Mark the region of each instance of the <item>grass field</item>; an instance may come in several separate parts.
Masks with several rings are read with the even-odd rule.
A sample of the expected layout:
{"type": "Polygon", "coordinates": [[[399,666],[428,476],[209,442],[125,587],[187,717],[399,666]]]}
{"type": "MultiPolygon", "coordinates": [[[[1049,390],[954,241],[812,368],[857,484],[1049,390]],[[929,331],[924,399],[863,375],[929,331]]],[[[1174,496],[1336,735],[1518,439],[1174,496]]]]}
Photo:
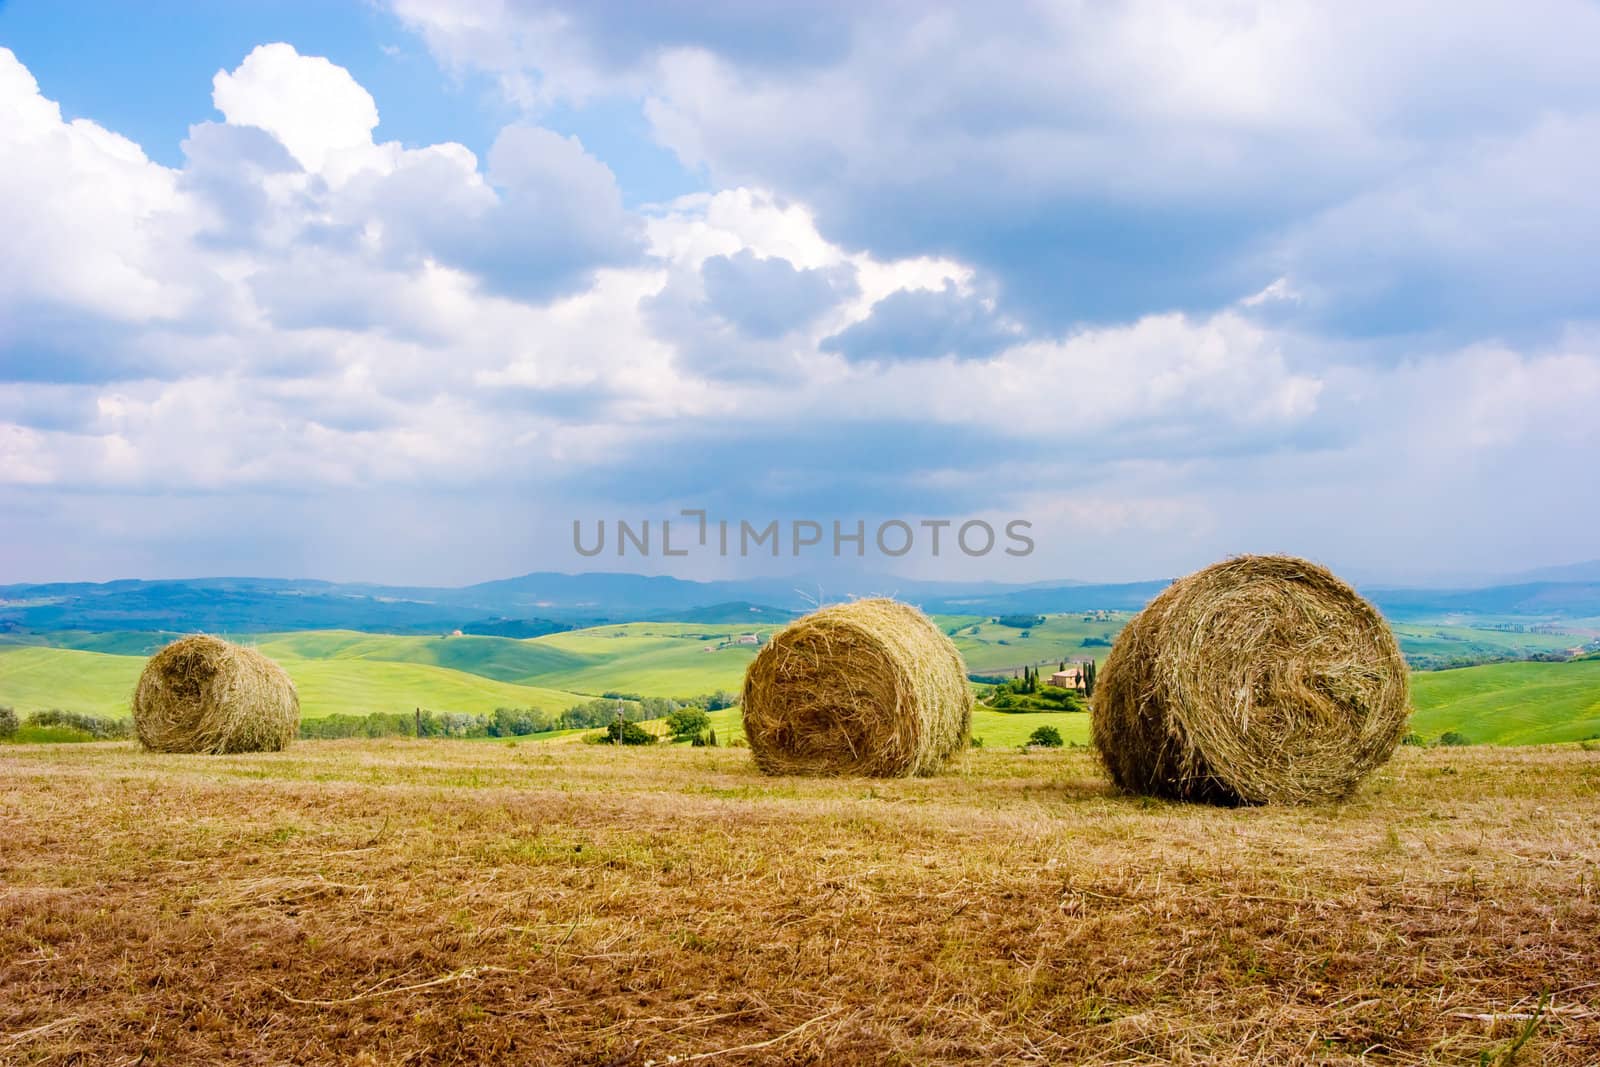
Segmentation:
{"type": "MultiPolygon", "coordinates": [[[[414,663],[388,662],[356,658],[296,659],[285,656],[278,661],[296,682],[304,717],[317,718],[336,713],[365,714],[375,711],[406,711],[419,705],[438,711],[490,712],[497,706],[537,707],[554,713],[587,699],[578,694],[552,688],[511,684],[463,671],[414,663]]],[[[144,663],[144,658],[73,650],[14,646],[0,648],[0,705],[12,705],[20,712],[57,708],[113,717],[128,715],[129,698],[144,663]]]]}
{"type": "Polygon", "coordinates": [[[315,631],[276,635],[264,635],[249,642],[274,659],[325,660],[357,660],[424,664],[479,675],[501,682],[535,685],[534,680],[552,671],[582,667],[586,661],[533,641],[494,637],[422,637],[366,634],[349,631],[315,631]]]}
{"type": "Polygon", "coordinates": [[[1084,752],[972,751],[938,778],[904,781],[764,779],[739,749],[617,749],[590,745],[369,741],[300,743],[284,754],[223,757],[154,756],[125,743],[0,748],[0,1063],[608,1064],[721,1063],[1479,1064],[1589,1067],[1600,1060],[1600,753],[1570,748],[1405,749],[1350,802],[1336,807],[1223,810],[1114,795],[1084,752]]]}
{"type": "Polygon", "coordinates": [[[1024,631],[984,620],[950,620],[947,625],[961,625],[954,639],[972,673],[989,673],[1026,664],[1032,665],[1093,658],[1102,661],[1109,650],[1108,645],[1084,644],[1085,639],[1109,642],[1131,616],[1126,613],[1116,613],[1110,621],[1085,621],[1078,615],[1050,615],[1042,625],[1024,631]]]}
{"type": "MultiPolygon", "coordinates": [[[[328,631],[262,635],[249,640],[282,663],[300,687],[305,717],[428,708],[437,711],[489,712],[502,704],[558,711],[607,691],[683,697],[739,688],[755,646],[716,647],[749,627],[703,624],[637,623],[588,629],[527,640],[486,637],[415,637],[328,631]]],[[[1450,730],[1478,742],[1517,744],[1581,740],[1600,732],[1600,663],[1580,664],[1514,663],[1414,674],[1416,730],[1431,740],[1450,730]]],[[[159,647],[162,635],[123,633],[63,637],[83,649],[0,644],[0,702],[25,712],[55,707],[101,715],[122,716],[144,658],[128,650],[159,647]]],[[[1122,625],[1124,616],[1097,621],[1073,615],[1050,617],[1023,639],[1016,629],[968,617],[938,617],[942,626],[959,629],[956,639],[974,673],[1094,655],[1103,661],[1105,646],[1081,644],[1085,638],[1104,640],[1122,625]]],[[[1409,649],[1437,655],[1439,649],[1468,648],[1517,654],[1572,644],[1570,636],[1520,634],[1446,626],[1404,624],[1396,628],[1409,649]]],[[[974,732],[988,744],[1015,745],[1048,720],[1070,743],[1088,740],[1085,716],[1012,716],[979,711],[974,732]]]]}
{"type": "Polygon", "coordinates": [[[128,715],[129,699],[144,663],[144,658],[68,649],[24,646],[0,646],[0,706],[11,706],[21,712],[58,708],[109,717],[128,715]]]}
{"type": "MultiPolygon", "coordinates": [[[[756,632],[753,628],[702,624],[660,623],[639,623],[591,628],[534,639],[533,644],[582,659],[583,665],[543,675],[544,683],[585,692],[620,691],[648,696],[681,697],[740,688],[746,666],[756,656],[756,646],[744,645],[706,651],[736,634],[756,632]]],[[[773,628],[765,627],[758,632],[770,634],[773,628]]]]}
{"type": "Polygon", "coordinates": [[[1439,665],[1438,661],[1520,657],[1567,650],[1590,640],[1588,636],[1569,634],[1541,634],[1504,631],[1457,625],[1426,623],[1399,623],[1392,625],[1404,653],[1416,664],[1427,666],[1439,665]]]}
{"type": "Polygon", "coordinates": [[[1457,732],[1474,742],[1504,744],[1537,744],[1600,738],[1600,659],[1565,663],[1505,663],[1413,675],[1414,730],[1431,740],[1447,730],[1457,732]]]}

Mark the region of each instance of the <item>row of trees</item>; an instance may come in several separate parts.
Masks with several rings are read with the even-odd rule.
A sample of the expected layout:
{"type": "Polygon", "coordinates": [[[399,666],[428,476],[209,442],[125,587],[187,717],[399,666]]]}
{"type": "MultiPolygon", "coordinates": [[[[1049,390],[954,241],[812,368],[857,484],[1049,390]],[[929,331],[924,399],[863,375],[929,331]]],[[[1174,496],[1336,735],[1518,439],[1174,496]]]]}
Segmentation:
{"type": "Polygon", "coordinates": [[[500,707],[490,714],[420,710],[409,712],[377,712],[362,716],[337,714],[301,722],[300,737],[327,739],[362,737],[510,738],[564,730],[610,727],[618,720],[629,723],[671,718],[680,712],[696,714],[704,724],[680,739],[688,739],[710,726],[705,712],[731,706],[737,700],[723,690],[682,701],[666,698],[613,694],[585,701],[558,712],[530,707],[500,707]]]}
{"type": "Polygon", "coordinates": [[[125,719],[112,719],[56,709],[33,712],[23,721],[12,707],[0,707],[0,739],[7,739],[16,735],[23,726],[67,731],[80,735],[79,739],[104,740],[126,739],[132,735],[132,723],[125,719]]]}

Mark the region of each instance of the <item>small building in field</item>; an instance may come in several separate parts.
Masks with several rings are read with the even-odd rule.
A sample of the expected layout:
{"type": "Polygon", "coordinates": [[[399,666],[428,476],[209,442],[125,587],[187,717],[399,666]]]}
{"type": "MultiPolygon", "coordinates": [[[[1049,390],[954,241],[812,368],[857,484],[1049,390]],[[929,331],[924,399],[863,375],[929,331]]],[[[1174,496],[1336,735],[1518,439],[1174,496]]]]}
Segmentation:
{"type": "Polygon", "coordinates": [[[1050,676],[1049,684],[1056,687],[1073,690],[1080,694],[1086,693],[1086,683],[1083,667],[1074,665],[1054,673],[1050,676]]]}

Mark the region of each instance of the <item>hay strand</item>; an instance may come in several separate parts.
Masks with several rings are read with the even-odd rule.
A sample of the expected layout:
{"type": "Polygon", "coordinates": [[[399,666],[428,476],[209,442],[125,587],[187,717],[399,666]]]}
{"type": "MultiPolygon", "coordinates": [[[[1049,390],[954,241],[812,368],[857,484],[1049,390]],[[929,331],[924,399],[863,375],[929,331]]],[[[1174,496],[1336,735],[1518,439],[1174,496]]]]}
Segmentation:
{"type": "Polygon", "coordinates": [[[1120,634],[1101,672],[1092,704],[1092,740],[1115,783],[1128,791],[1223,803],[1308,802],[1346,797],[1374,769],[1388,759],[1405,732],[1408,719],[1408,670],[1392,633],[1376,610],[1340,579],[1316,564],[1286,556],[1243,556],[1222,562],[1179,580],[1154,599],[1120,634]]]}
{"type": "Polygon", "coordinates": [[[176,753],[232,753],[283,750],[299,731],[299,700],[293,683],[279,665],[257,651],[204,635],[193,635],[172,642],[149,660],[137,684],[132,701],[135,728],[142,745],[153,751],[176,753]]]}
{"type": "Polygon", "coordinates": [[[888,599],[868,599],[826,607],[794,622],[774,636],[747,669],[743,691],[744,729],[759,769],[768,774],[858,775],[893,777],[931,774],[953,753],[967,746],[973,704],[963,661],[951,640],[917,609],[888,599]]]}

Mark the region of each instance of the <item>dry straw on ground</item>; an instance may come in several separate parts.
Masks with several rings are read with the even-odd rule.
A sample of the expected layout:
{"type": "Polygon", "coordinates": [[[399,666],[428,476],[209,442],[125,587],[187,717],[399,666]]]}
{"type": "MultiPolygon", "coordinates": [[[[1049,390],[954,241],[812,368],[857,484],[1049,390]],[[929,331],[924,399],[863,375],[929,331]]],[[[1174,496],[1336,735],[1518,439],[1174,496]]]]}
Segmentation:
{"type": "Polygon", "coordinates": [[[1373,607],[1327,570],[1306,561],[1285,556],[1245,556],[1221,562],[1172,584],[1120,634],[1104,666],[1092,702],[1092,739],[1115,783],[1130,791],[1225,803],[1308,802],[1348,796],[1368,773],[1387,760],[1407,729],[1408,671],[1391,631],[1373,607]]]}
{"type": "Polygon", "coordinates": [[[965,746],[970,732],[972,700],[963,662],[953,643],[918,609],[887,599],[869,599],[827,607],[792,623],[771,640],[747,669],[743,693],[744,728],[758,767],[768,774],[853,774],[890,777],[931,774],[953,753],[965,746]]]}
{"type": "Polygon", "coordinates": [[[132,710],[137,735],[147,749],[180,753],[229,753],[283,750],[298,733],[299,703],[294,684],[280,666],[260,653],[207,635],[194,635],[173,642],[149,660],[134,691],[132,710]]]}

